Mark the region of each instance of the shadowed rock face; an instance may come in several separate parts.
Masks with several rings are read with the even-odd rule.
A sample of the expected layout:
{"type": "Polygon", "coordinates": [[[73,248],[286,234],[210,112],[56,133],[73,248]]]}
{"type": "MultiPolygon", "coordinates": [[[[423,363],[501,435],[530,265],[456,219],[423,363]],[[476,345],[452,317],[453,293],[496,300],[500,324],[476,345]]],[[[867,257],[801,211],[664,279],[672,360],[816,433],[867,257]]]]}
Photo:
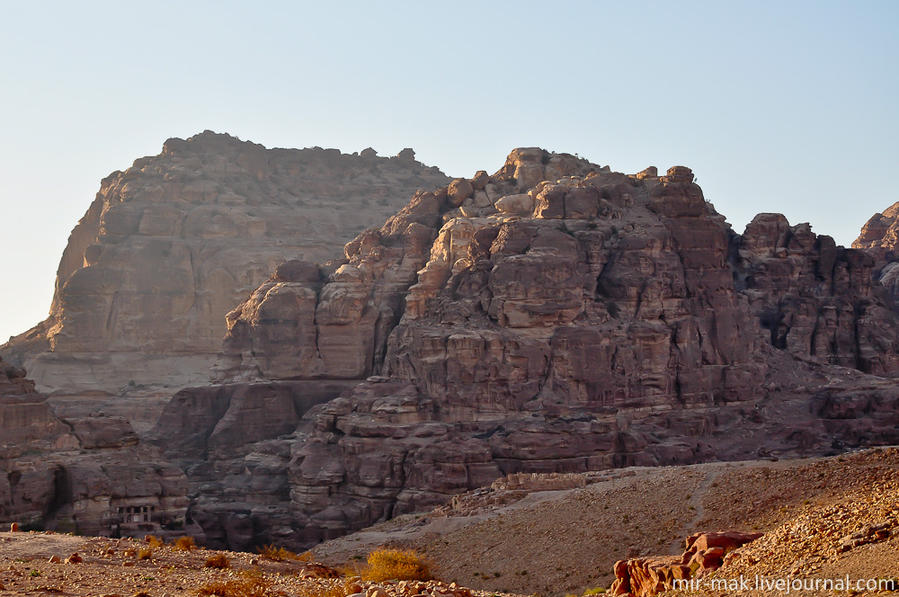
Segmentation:
{"type": "Polygon", "coordinates": [[[205,382],[225,331],[224,315],[258,286],[281,260],[292,258],[320,261],[331,257],[360,230],[391,215],[418,188],[429,189],[449,181],[441,172],[416,162],[410,150],[395,158],[379,158],[371,151],[362,156],[317,148],[300,150],[272,149],[208,131],[187,139],[169,139],[160,155],[136,160],[132,167],[104,178],[98,195],[72,233],[59,265],[54,298],[49,319],[2,347],[6,360],[26,367],[41,389],[117,393],[125,385],[153,384],[172,386],[205,382]]]}
{"type": "MultiPolygon", "coordinates": [[[[897,318],[874,275],[875,260],[864,251],[845,249],[776,214],[761,214],[738,236],[704,198],[688,167],[673,167],[662,177],[652,168],[630,177],[572,156],[528,148],[514,150],[498,173],[457,180],[434,192],[419,192],[381,227],[366,230],[346,245],[343,259],[321,264],[289,261],[227,316],[228,330],[217,372],[228,390],[186,390],[169,403],[154,435],[167,437],[166,420],[209,416],[199,395],[223,391],[245,403],[270,401],[279,421],[299,421],[292,434],[288,424],[222,451],[208,443],[182,462],[190,473],[195,498],[190,513],[212,540],[241,548],[272,540],[301,547],[403,512],[422,509],[505,474],[517,472],[572,472],[626,465],[661,465],[767,455],[822,454],[848,446],[899,442],[899,405],[894,378],[899,372],[897,318]],[[313,386],[292,389],[296,396],[273,398],[270,380],[359,381],[340,396],[299,413],[295,405],[313,386]],[[236,487],[262,487],[262,499],[236,487]],[[239,520],[222,515],[239,510],[239,520]]],[[[231,425],[225,414],[203,419],[212,436],[231,425]]]]}
{"type": "Polygon", "coordinates": [[[155,448],[141,444],[126,420],[114,417],[96,417],[62,420],[53,413],[44,396],[34,391],[32,381],[25,379],[25,371],[0,361],[0,523],[18,522],[26,526],[92,534],[164,532],[166,528],[183,528],[187,506],[187,481],[182,471],[168,463],[155,448]]]}
{"type": "Polygon", "coordinates": [[[748,225],[738,252],[738,288],[749,298],[763,328],[769,330],[771,344],[803,359],[843,366],[882,376],[895,377],[899,371],[897,356],[897,326],[895,312],[891,312],[888,291],[876,281],[877,260],[869,251],[849,250],[836,246],[831,237],[812,233],[807,223],[791,226],[780,214],[760,214],[748,225]]]}
{"type": "Polygon", "coordinates": [[[25,377],[25,370],[12,366],[0,359],[0,437],[0,458],[9,459],[18,457],[25,453],[32,444],[44,449],[63,448],[78,444],[68,427],[55,416],[46,401],[46,397],[35,391],[33,382],[25,377]]]}

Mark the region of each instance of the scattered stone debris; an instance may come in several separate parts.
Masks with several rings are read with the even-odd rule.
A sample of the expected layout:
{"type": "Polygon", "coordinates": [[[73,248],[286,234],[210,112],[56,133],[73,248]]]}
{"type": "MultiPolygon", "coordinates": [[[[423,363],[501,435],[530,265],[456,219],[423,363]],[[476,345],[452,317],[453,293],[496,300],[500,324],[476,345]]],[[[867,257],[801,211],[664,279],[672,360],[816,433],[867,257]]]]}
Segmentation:
{"type": "MultiPolygon", "coordinates": [[[[140,551],[150,549],[148,541],[76,536],[46,532],[0,533],[0,590],[11,591],[15,594],[54,593],[107,596],[166,595],[173,597],[197,597],[203,595],[225,595],[320,596],[355,595],[361,597],[487,597],[499,595],[494,591],[482,591],[439,580],[417,581],[412,580],[372,582],[364,579],[351,569],[339,571],[318,562],[293,559],[274,561],[249,553],[208,550],[201,547],[188,551],[176,549],[172,543],[153,543],[152,558],[142,559],[140,551]],[[225,557],[229,563],[227,568],[208,567],[204,564],[214,556],[225,557]],[[64,561],[57,553],[71,553],[64,561]]],[[[511,593],[499,593],[503,597],[511,597],[511,593]]]]}

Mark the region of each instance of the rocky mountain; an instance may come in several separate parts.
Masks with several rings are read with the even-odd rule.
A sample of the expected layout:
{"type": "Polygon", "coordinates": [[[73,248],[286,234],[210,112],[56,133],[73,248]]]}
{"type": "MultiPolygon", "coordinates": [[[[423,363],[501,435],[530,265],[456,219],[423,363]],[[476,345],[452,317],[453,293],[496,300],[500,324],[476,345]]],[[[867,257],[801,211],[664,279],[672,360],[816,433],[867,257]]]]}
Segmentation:
{"type": "Polygon", "coordinates": [[[779,214],[759,214],[739,236],[704,198],[689,169],[678,165],[660,177],[654,167],[629,176],[569,155],[525,147],[513,151],[499,172],[455,180],[435,191],[420,191],[381,227],[367,229],[345,246],[343,259],[317,264],[302,260],[287,261],[227,317],[228,331],[216,372],[224,384],[181,390],[166,406],[150,437],[186,470],[191,484],[191,517],[201,525],[209,542],[243,548],[270,540],[302,547],[405,512],[419,511],[506,474],[521,472],[578,472],[633,465],[653,466],[776,455],[810,455],[899,441],[899,321],[887,291],[875,276],[878,259],[866,250],[844,249],[805,224],[791,225],[779,214]]]}
{"type": "Polygon", "coordinates": [[[899,245],[899,202],[892,205],[881,213],[877,213],[869,219],[863,227],[858,238],[852,244],[852,248],[867,249],[873,249],[878,254],[885,258],[887,252],[892,252],[891,258],[895,258],[895,252],[899,245]]]}
{"type": "Polygon", "coordinates": [[[12,522],[44,528],[90,534],[126,534],[183,530],[188,503],[186,477],[180,469],[168,463],[158,450],[141,442],[127,421],[121,418],[101,416],[63,420],[55,415],[44,396],[35,391],[33,382],[25,378],[25,371],[0,361],[0,509],[0,521],[8,526],[12,522]]]}
{"type": "Polygon", "coordinates": [[[887,289],[894,301],[894,307],[899,308],[899,253],[899,208],[899,202],[896,202],[882,213],[874,214],[863,227],[859,236],[852,244],[852,248],[866,249],[868,253],[872,254],[877,262],[876,276],[881,284],[887,289]]]}
{"type": "Polygon", "coordinates": [[[75,404],[128,392],[140,394],[141,386],[181,387],[186,384],[206,383],[226,329],[224,316],[265,279],[279,262],[293,257],[316,261],[328,259],[359,231],[393,214],[418,188],[431,189],[449,181],[441,172],[415,161],[413,151],[405,150],[393,158],[378,157],[372,148],[349,156],[335,149],[272,149],[208,131],[186,139],[168,139],[159,155],[137,159],[131,167],[105,178],[95,199],[72,232],[57,271],[56,290],[48,319],[0,348],[6,361],[25,367],[42,391],[71,395],[75,404]]]}

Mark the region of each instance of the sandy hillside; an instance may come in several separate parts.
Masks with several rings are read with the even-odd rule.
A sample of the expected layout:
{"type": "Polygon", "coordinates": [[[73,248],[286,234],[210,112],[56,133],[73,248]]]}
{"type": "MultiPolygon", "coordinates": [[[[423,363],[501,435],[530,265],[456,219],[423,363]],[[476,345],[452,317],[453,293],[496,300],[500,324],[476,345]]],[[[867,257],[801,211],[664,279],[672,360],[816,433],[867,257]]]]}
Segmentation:
{"type": "MultiPolygon", "coordinates": [[[[404,517],[316,547],[316,558],[331,564],[354,560],[378,544],[412,545],[430,556],[440,577],[482,589],[558,595],[611,585],[614,561],[631,557],[682,553],[684,538],[697,531],[739,530],[769,532],[758,545],[770,545],[771,556],[756,556],[767,565],[766,572],[790,572],[807,554],[791,543],[777,543],[771,537],[794,524],[802,527],[804,518],[819,509],[838,508],[840,504],[881,504],[882,510],[849,510],[834,522],[831,537],[849,535],[873,520],[888,519],[888,511],[899,512],[899,448],[872,450],[838,457],[785,461],[754,461],[647,469],[637,468],[557,477],[556,483],[570,488],[548,491],[508,488],[501,482],[458,498],[450,506],[426,515],[404,517]]],[[[865,568],[872,574],[899,576],[899,554],[895,537],[844,552],[808,571],[820,574],[865,568]]],[[[537,487],[553,483],[535,476],[530,483],[537,487]]],[[[517,482],[527,488],[527,478],[517,482]]]]}

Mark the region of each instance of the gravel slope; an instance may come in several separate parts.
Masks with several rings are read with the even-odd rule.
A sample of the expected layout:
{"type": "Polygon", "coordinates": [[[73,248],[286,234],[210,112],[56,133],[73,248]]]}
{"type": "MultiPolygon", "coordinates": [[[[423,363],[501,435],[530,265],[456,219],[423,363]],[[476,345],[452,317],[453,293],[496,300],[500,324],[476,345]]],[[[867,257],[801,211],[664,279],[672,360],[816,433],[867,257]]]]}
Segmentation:
{"type": "MultiPolygon", "coordinates": [[[[480,490],[454,501],[455,506],[418,516],[407,516],[319,546],[314,551],[318,560],[333,564],[350,560],[379,544],[410,545],[430,556],[440,577],[482,589],[558,595],[611,585],[613,562],[628,557],[682,553],[684,537],[698,531],[740,530],[770,532],[805,515],[810,509],[844,503],[878,504],[879,494],[892,505],[899,497],[890,481],[899,477],[899,448],[871,450],[832,458],[722,463],[648,469],[638,468],[587,474],[584,487],[527,493],[525,497],[508,490],[480,490]]],[[[871,574],[899,573],[899,553],[890,550],[895,541],[866,548],[867,560],[852,550],[822,564],[815,574],[836,571],[858,559],[871,574]]],[[[769,572],[788,573],[802,557],[792,544],[783,544],[767,559],[769,572]]],[[[852,510],[834,532],[848,534],[868,519],[861,511],[852,510]]]]}

